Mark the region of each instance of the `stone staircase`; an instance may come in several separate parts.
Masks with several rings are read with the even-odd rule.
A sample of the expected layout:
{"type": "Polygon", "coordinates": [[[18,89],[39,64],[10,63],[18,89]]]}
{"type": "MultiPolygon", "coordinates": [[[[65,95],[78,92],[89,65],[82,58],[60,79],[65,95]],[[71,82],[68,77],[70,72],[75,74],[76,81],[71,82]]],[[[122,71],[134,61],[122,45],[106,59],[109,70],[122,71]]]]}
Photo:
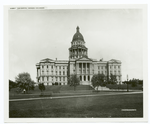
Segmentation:
{"type": "MultiPolygon", "coordinates": [[[[105,91],[109,91],[110,89],[106,87],[102,87],[100,86],[99,85],[98,90],[105,91]]],[[[94,89],[97,90],[97,87],[94,89]]]]}

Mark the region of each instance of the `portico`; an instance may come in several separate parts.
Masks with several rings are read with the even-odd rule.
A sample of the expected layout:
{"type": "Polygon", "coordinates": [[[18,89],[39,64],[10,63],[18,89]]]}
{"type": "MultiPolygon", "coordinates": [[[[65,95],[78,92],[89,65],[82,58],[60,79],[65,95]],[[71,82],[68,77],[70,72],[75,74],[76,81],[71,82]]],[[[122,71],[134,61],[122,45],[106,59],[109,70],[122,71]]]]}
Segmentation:
{"type": "Polygon", "coordinates": [[[89,85],[91,81],[92,73],[92,60],[86,57],[82,57],[84,58],[77,59],[76,62],[76,73],[80,79],[80,83],[82,84],[86,84],[89,85]]]}

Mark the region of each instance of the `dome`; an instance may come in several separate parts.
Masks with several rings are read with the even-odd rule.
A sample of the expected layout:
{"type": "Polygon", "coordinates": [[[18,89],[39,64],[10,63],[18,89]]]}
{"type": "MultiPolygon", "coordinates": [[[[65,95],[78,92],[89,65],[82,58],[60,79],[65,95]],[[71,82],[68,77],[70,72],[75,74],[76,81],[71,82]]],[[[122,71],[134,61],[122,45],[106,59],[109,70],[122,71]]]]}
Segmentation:
{"type": "Polygon", "coordinates": [[[85,41],[84,40],[84,39],[82,35],[79,31],[79,27],[77,25],[76,32],[73,37],[72,41],[79,40],[85,41]]]}

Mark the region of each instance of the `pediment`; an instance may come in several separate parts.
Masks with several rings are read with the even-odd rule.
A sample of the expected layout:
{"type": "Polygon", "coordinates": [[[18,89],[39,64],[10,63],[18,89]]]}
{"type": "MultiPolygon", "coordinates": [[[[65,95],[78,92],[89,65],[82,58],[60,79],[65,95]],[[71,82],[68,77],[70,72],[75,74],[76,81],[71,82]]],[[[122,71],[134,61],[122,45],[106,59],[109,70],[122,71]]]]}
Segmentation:
{"type": "Polygon", "coordinates": [[[92,59],[85,57],[83,57],[76,60],[77,61],[92,61],[92,59]]]}
{"type": "Polygon", "coordinates": [[[121,61],[113,59],[109,60],[109,63],[121,63],[121,61]]]}
{"type": "Polygon", "coordinates": [[[48,58],[41,60],[40,62],[46,63],[53,62],[53,60],[48,58]]]}

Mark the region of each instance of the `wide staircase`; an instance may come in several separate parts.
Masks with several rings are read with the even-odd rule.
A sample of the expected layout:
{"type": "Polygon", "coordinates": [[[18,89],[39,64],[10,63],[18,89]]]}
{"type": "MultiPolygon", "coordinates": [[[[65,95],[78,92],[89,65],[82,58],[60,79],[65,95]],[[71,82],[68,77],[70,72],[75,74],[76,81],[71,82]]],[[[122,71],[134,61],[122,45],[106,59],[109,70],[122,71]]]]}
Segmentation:
{"type": "MultiPolygon", "coordinates": [[[[98,90],[105,91],[109,91],[110,89],[106,87],[99,86],[98,89],[98,90]]],[[[94,89],[97,90],[97,88],[94,89]]]]}
{"type": "MultiPolygon", "coordinates": [[[[78,85],[80,86],[76,86],[75,89],[76,90],[93,90],[93,88],[89,85],[78,85]]],[[[73,86],[65,85],[66,86],[62,86],[60,90],[63,91],[70,90],[74,90],[74,87],[73,86]]]]}
{"type": "Polygon", "coordinates": [[[47,86],[45,87],[45,91],[43,92],[49,92],[50,91],[54,93],[65,93],[78,92],[78,93],[81,92],[91,92],[95,89],[93,88],[89,85],[79,85],[74,88],[74,86],[66,85],[59,85],[57,86],[47,86]]]}

